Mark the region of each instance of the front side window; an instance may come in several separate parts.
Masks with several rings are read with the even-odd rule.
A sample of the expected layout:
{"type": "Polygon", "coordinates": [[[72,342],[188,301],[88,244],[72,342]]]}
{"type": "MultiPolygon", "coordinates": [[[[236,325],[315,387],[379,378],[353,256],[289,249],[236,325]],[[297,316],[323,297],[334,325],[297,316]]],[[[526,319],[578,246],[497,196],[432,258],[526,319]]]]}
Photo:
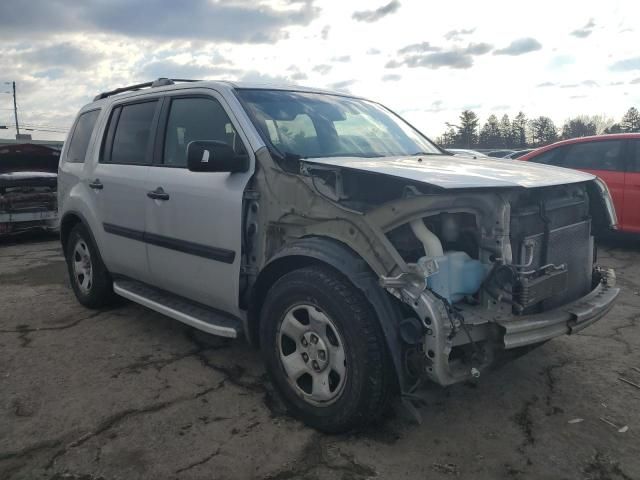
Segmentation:
{"type": "Polygon", "coordinates": [[[172,100],[167,121],[164,145],[164,151],[163,164],[170,166],[186,167],[187,163],[186,149],[189,143],[193,141],[219,141],[230,145],[239,154],[246,153],[241,141],[227,114],[219,102],[214,99],[197,97],[198,98],[177,98],[172,100]]]}
{"type": "MultiPolygon", "coordinates": [[[[122,106],[118,117],[113,140],[110,158],[110,163],[129,164],[144,164],[149,163],[149,147],[152,141],[152,124],[156,109],[157,101],[151,101],[149,102],[139,103],[122,106]]],[[[112,121],[116,118],[112,115],[112,121]]],[[[115,115],[118,110],[114,110],[115,115]]]]}
{"type": "Polygon", "coordinates": [[[568,168],[594,170],[617,171],[623,171],[624,169],[621,164],[621,151],[623,143],[619,140],[606,140],[608,141],[587,142],[574,144],[569,147],[561,165],[568,168]]]}
{"type": "Polygon", "coordinates": [[[442,153],[435,145],[399,117],[378,104],[359,99],[329,94],[308,93],[278,90],[238,89],[237,92],[255,125],[266,139],[283,154],[289,153],[305,158],[346,156],[365,157],[379,157],[442,153]]]}
{"type": "Polygon", "coordinates": [[[84,163],[90,139],[94,129],[100,110],[93,110],[82,114],[81,114],[77,122],[70,141],[68,151],[66,157],[66,161],[70,163],[84,163]]]}

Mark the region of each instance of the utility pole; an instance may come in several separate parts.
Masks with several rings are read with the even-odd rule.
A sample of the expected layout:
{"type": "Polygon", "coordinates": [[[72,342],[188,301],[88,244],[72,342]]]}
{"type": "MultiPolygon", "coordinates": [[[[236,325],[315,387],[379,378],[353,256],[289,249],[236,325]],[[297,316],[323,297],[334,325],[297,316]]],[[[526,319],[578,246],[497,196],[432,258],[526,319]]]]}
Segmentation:
{"type": "Polygon", "coordinates": [[[16,131],[17,135],[21,134],[20,133],[19,127],[17,110],[16,93],[16,84],[14,80],[12,83],[13,90],[13,94],[14,114],[15,119],[16,131]]]}

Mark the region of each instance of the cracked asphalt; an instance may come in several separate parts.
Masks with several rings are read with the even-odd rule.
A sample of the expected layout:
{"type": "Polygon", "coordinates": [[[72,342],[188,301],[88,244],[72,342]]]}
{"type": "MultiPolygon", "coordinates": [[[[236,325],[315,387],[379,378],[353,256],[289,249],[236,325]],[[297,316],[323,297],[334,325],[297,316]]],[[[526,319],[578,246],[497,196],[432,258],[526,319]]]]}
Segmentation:
{"type": "Polygon", "coordinates": [[[287,416],[265,377],[259,354],[242,341],[230,341],[207,336],[129,302],[109,310],[94,312],[79,306],[70,290],[59,245],[55,237],[34,235],[0,242],[0,480],[13,479],[333,479],[356,480],[371,478],[392,479],[640,479],[640,390],[619,380],[621,376],[640,385],[640,239],[615,240],[600,248],[600,263],[616,268],[623,291],[613,311],[606,318],[575,336],[558,338],[474,383],[426,389],[422,425],[412,424],[399,413],[390,413],[381,423],[366,430],[338,436],[321,435],[287,416]]]}

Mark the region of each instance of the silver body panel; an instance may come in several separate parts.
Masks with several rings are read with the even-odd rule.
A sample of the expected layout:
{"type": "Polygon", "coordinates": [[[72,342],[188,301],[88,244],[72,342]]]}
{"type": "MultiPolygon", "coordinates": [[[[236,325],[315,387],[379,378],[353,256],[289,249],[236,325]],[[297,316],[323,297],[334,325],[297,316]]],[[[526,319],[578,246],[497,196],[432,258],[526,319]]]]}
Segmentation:
{"type": "Polygon", "coordinates": [[[170,291],[206,305],[237,315],[243,315],[238,305],[243,192],[254,171],[254,152],[264,144],[233,93],[233,85],[223,82],[213,82],[208,86],[180,84],[106,98],[85,106],[78,114],[99,108],[101,112],[92,135],[84,164],[65,162],[68,142],[62,152],[59,176],[59,201],[61,217],[67,212],[76,212],[85,219],[94,237],[108,270],[170,291]],[[243,173],[192,172],[184,168],[171,168],[155,165],[136,165],[106,164],[100,162],[101,146],[111,111],[115,105],[148,98],[163,98],[174,93],[184,95],[209,95],[222,104],[250,153],[250,169],[243,173]],[[229,264],[169,249],[105,231],[104,223],[140,232],[147,232],[218,248],[227,248],[236,252],[234,262],[229,264]],[[170,201],[164,202],[148,198],[145,194],[159,186],[171,195],[170,201]],[[90,189],[89,184],[98,178],[105,187],[100,190],[90,189]]]}
{"type": "Polygon", "coordinates": [[[528,188],[552,186],[593,180],[596,176],[579,171],[527,162],[516,162],[487,157],[471,158],[456,156],[422,155],[407,157],[362,158],[346,157],[312,158],[307,160],[308,163],[333,166],[399,177],[425,183],[446,189],[504,187],[521,187],[528,188]]]}

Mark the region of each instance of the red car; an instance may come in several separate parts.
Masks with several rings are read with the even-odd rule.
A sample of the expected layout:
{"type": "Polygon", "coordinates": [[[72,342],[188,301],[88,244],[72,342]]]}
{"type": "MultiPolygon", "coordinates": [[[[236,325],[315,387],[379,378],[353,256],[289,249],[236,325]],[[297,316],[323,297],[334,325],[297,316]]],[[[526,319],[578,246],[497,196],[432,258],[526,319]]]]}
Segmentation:
{"type": "Polygon", "coordinates": [[[630,133],[626,134],[615,134],[584,137],[557,142],[551,145],[537,149],[517,159],[569,168],[577,169],[597,175],[605,181],[612,195],[618,218],[619,230],[636,233],[640,233],[640,133],[630,133]]]}

